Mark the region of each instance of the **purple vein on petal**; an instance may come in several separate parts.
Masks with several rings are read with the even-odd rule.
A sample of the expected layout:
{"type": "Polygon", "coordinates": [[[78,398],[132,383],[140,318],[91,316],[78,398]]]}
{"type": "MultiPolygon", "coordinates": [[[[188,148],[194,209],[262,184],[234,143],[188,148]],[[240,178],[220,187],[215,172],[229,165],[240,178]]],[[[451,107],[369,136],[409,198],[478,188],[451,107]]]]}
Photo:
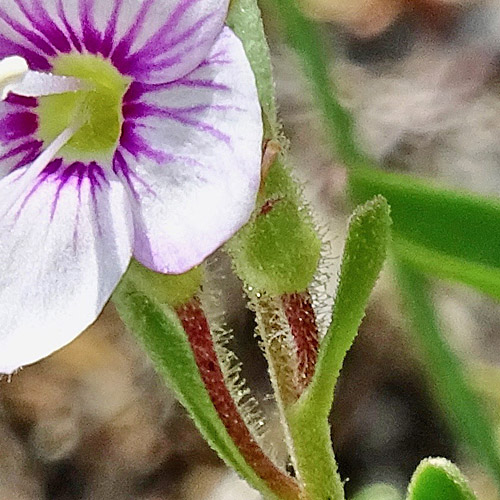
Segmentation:
{"type": "Polygon", "coordinates": [[[5,160],[13,158],[21,153],[30,152],[36,147],[40,147],[43,143],[34,139],[33,140],[21,143],[21,144],[11,149],[2,155],[0,157],[0,161],[5,161],[5,160]]]}
{"type": "MultiPolygon", "coordinates": [[[[243,111],[243,109],[235,106],[227,105],[204,104],[202,105],[195,105],[183,107],[171,107],[167,106],[161,107],[155,107],[155,109],[164,110],[173,114],[186,115],[202,113],[209,111],[243,111]]],[[[126,118],[139,118],[144,117],[149,114],[147,109],[143,108],[150,105],[136,101],[131,103],[128,103],[123,106],[123,116],[126,118]]]]}
{"type": "Polygon", "coordinates": [[[93,10],[94,0],[80,0],[79,6],[80,6],[79,12],[82,31],[82,38],[83,44],[88,51],[95,54],[98,53],[101,43],[101,36],[94,24],[94,12],[93,10]]]}
{"type": "MultiPolygon", "coordinates": [[[[103,184],[109,184],[103,169],[96,162],[92,162],[88,165],[82,162],[74,162],[67,166],[63,166],[63,159],[58,159],[51,162],[44,171],[45,175],[41,178],[41,182],[51,181],[57,184],[56,192],[52,201],[51,208],[50,221],[52,222],[56,213],[60,199],[61,194],[65,188],[69,188],[77,192],[78,196],[78,208],[73,236],[73,243],[76,247],[78,235],[79,215],[82,200],[81,195],[83,183],[86,181],[89,183],[92,202],[94,209],[97,214],[97,191],[102,188],[103,184]]],[[[99,236],[103,232],[98,218],[96,218],[99,236]]],[[[41,184],[38,181],[36,188],[41,184]]]]}
{"type": "MultiPolygon", "coordinates": [[[[62,163],[62,160],[58,159],[48,164],[46,168],[40,173],[35,184],[25,196],[23,199],[21,204],[15,215],[15,220],[19,217],[23,210],[26,206],[28,202],[38,189],[48,178],[56,172],[62,163]]],[[[18,179],[22,180],[23,175],[18,179]]]]}
{"type": "Polygon", "coordinates": [[[113,159],[113,172],[118,176],[123,176],[131,191],[134,198],[138,201],[140,200],[140,196],[136,189],[135,182],[139,183],[148,193],[155,197],[157,197],[156,193],[148,183],[147,183],[130,168],[122,152],[118,148],[113,159]]]}
{"type": "MultiPolygon", "coordinates": [[[[228,91],[230,90],[230,87],[224,84],[215,82],[209,79],[194,79],[185,77],[177,80],[168,84],[168,87],[172,87],[183,86],[193,88],[204,88],[213,90],[228,91]]],[[[167,88],[167,86],[164,87],[167,88]]]]}
{"type": "Polygon", "coordinates": [[[231,64],[233,60],[229,59],[223,59],[228,55],[227,50],[224,48],[213,54],[209,55],[210,56],[200,63],[197,69],[209,66],[231,64]]]}
{"type": "Polygon", "coordinates": [[[70,39],[74,47],[78,52],[82,52],[83,49],[80,41],[73,28],[69,22],[65,12],[63,4],[63,0],[58,0],[57,9],[58,14],[66,29],[70,39]]]}
{"type": "Polygon", "coordinates": [[[162,108],[142,103],[129,104],[131,105],[124,106],[124,116],[128,118],[128,113],[132,113],[132,115],[135,119],[142,118],[146,118],[152,116],[159,117],[175,121],[181,124],[195,129],[202,132],[206,132],[227,145],[230,145],[231,141],[230,136],[213,126],[201,120],[188,117],[185,113],[177,112],[172,108],[162,108]]]}
{"type": "Polygon", "coordinates": [[[150,60],[147,58],[143,61],[136,62],[129,60],[124,61],[123,66],[124,70],[129,73],[135,72],[148,73],[158,72],[182,63],[189,54],[205,44],[207,43],[207,38],[197,39],[193,44],[183,48],[173,56],[167,56],[166,58],[159,60],[150,60]]]}
{"type": "Polygon", "coordinates": [[[182,0],[171,14],[161,29],[146,41],[143,47],[132,56],[144,55],[149,51],[157,48],[165,50],[165,43],[164,39],[166,35],[172,34],[182,18],[191,6],[199,0],[182,0]]]}
{"type": "Polygon", "coordinates": [[[137,159],[142,155],[147,157],[159,163],[174,161],[175,156],[154,149],[141,135],[136,132],[138,125],[129,121],[125,121],[122,128],[122,135],[120,141],[121,147],[137,159]]]}
{"type": "Polygon", "coordinates": [[[182,162],[188,166],[197,167],[204,167],[201,163],[192,158],[180,155],[168,153],[164,151],[160,151],[153,148],[136,130],[143,128],[145,129],[149,127],[142,124],[138,124],[131,121],[125,121],[123,126],[120,144],[123,150],[131,154],[135,159],[139,159],[141,155],[146,157],[160,164],[167,163],[182,162]]]}
{"type": "Polygon", "coordinates": [[[228,105],[223,105],[208,104],[204,105],[197,105],[186,107],[180,107],[176,108],[172,107],[167,107],[163,108],[175,113],[184,114],[193,114],[202,113],[206,111],[243,111],[243,109],[236,106],[228,105]]]}
{"type": "MultiPolygon", "coordinates": [[[[92,201],[93,206],[95,214],[98,214],[98,204],[97,191],[102,189],[103,183],[109,187],[110,184],[102,167],[95,162],[90,162],[92,163],[88,166],[87,177],[90,184],[90,189],[92,201]]],[[[96,222],[99,236],[102,236],[103,233],[100,218],[96,216],[96,222]]]]}
{"type": "Polygon", "coordinates": [[[219,59],[211,58],[211,59],[203,61],[197,68],[198,69],[209,66],[221,66],[229,64],[230,64],[234,61],[232,61],[228,59],[219,59]]]}
{"type": "Polygon", "coordinates": [[[0,156],[0,161],[4,161],[15,158],[16,156],[23,155],[14,165],[10,170],[11,172],[28,164],[35,160],[39,154],[44,143],[35,139],[30,141],[24,142],[0,156]]]}
{"type": "Polygon", "coordinates": [[[36,108],[38,105],[38,101],[35,97],[31,97],[21,96],[10,92],[4,102],[12,105],[25,107],[30,108],[36,108]]]}
{"type": "Polygon", "coordinates": [[[81,166],[77,171],[77,181],[78,203],[78,208],[76,217],[76,221],[73,234],[73,244],[75,248],[77,247],[78,231],[79,224],[80,220],[80,211],[82,203],[82,199],[81,192],[84,179],[85,168],[82,163],[81,166]]]}
{"type": "Polygon", "coordinates": [[[136,102],[146,94],[152,93],[178,87],[185,87],[214,90],[219,91],[230,91],[230,88],[226,85],[221,83],[217,83],[212,80],[206,79],[192,79],[186,77],[170,82],[155,84],[149,84],[137,82],[132,83],[126,93],[123,100],[124,104],[136,102]]]}
{"type": "MultiPolygon", "coordinates": [[[[50,221],[52,222],[56,212],[61,193],[64,188],[75,173],[77,168],[75,163],[73,164],[63,170],[58,177],[59,182],[54,198],[52,202],[51,209],[50,221]]],[[[54,164],[53,169],[55,174],[62,166],[62,159],[58,159],[53,162],[54,164]]]]}
{"type": "Polygon", "coordinates": [[[33,134],[38,128],[38,117],[36,114],[29,111],[20,111],[18,112],[10,113],[0,120],[0,142],[7,143],[33,134]]]}
{"type": "Polygon", "coordinates": [[[100,50],[100,53],[105,57],[109,57],[109,56],[114,48],[115,43],[115,39],[118,20],[123,3],[123,0],[114,0],[114,7],[104,33],[104,34],[100,50]]]}
{"type": "Polygon", "coordinates": [[[71,46],[65,34],[60,29],[51,19],[41,2],[38,2],[33,5],[35,15],[26,7],[25,0],[14,0],[25,17],[38,32],[43,35],[48,42],[56,49],[61,52],[67,53],[71,50],[71,46]]]}
{"type": "Polygon", "coordinates": [[[89,172],[88,176],[91,181],[95,187],[102,187],[103,185],[110,186],[110,182],[106,175],[105,170],[96,162],[94,161],[90,163],[88,168],[89,172]]]}
{"type": "Polygon", "coordinates": [[[71,43],[66,33],[52,20],[50,15],[47,10],[43,7],[42,2],[35,3],[34,10],[35,14],[42,19],[42,24],[40,25],[40,29],[58,50],[63,53],[67,53],[71,51],[71,43]]]}
{"type": "Polygon", "coordinates": [[[37,157],[41,154],[43,144],[41,141],[38,146],[34,146],[32,150],[27,152],[12,168],[11,171],[14,171],[31,163],[35,161],[37,157]]]}
{"type": "Polygon", "coordinates": [[[123,98],[123,103],[135,102],[139,99],[145,94],[152,91],[155,86],[151,84],[145,84],[135,81],[130,84],[128,89],[123,98]]]}
{"type": "Polygon", "coordinates": [[[15,55],[20,56],[27,60],[31,69],[42,71],[49,71],[52,67],[46,57],[42,56],[35,51],[11,40],[0,34],[0,58],[15,55]]]}
{"type": "Polygon", "coordinates": [[[151,42],[147,42],[145,46],[135,53],[130,56],[130,59],[137,61],[144,58],[152,59],[169,52],[187,40],[202,29],[203,25],[217,14],[217,12],[213,12],[208,14],[194,24],[190,26],[183,32],[176,37],[167,41],[168,40],[162,40],[167,33],[170,34],[171,29],[165,30],[164,26],[153,38],[151,42]]]}
{"type": "Polygon", "coordinates": [[[216,59],[223,55],[227,55],[227,52],[225,48],[222,48],[222,49],[215,53],[210,55],[206,60],[205,62],[209,62],[214,59],[216,59]]]}
{"type": "Polygon", "coordinates": [[[56,56],[56,51],[48,43],[39,36],[34,33],[13,19],[0,7],[0,19],[4,21],[12,30],[16,32],[20,35],[27,41],[33,45],[36,49],[42,51],[48,56],[56,56]]]}
{"type": "Polygon", "coordinates": [[[152,6],[153,6],[156,0],[146,0],[139,11],[128,32],[120,41],[111,54],[111,60],[120,71],[123,63],[123,60],[129,55],[129,51],[139,32],[143,27],[144,20],[152,6]]]}

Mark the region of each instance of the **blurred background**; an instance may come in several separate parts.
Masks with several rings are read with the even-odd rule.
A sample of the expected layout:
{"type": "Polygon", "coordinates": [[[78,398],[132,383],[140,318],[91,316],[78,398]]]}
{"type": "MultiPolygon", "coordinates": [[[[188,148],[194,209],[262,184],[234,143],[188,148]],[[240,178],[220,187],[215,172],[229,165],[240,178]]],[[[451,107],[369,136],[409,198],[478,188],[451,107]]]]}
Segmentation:
{"type": "MultiPolygon", "coordinates": [[[[159,379],[132,335],[122,325],[112,305],[108,306],[97,323],[66,348],[0,383],[0,500],[255,500],[259,497],[228,471],[200,437],[186,413],[159,379]]],[[[304,0],[303,9],[319,23],[331,50],[331,74],[338,82],[343,102],[355,116],[359,141],[367,152],[381,160],[388,169],[410,172],[480,193],[498,195],[500,188],[500,7],[497,1],[411,0],[304,0]]],[[[416,465],[426,456],[446,456],[461,465],[482,500],[500,498],[491,480],[454,439],[423,368],[425,364],[404,321],[389,267],[378,284],[356,343],[347,358],[338,387],[334,411],[331,418],[334,445],[349,497],[372,482],[386,481],[404,489],[416,465]]],[[[281,116],[286,136],[290,139],[290,161],[312,207],[330,257],[323,272],[333,280],[337,271],[350,208],[346,196],[344,167],[332,158],[298,61],[281,33],[280,14],[269,0],[261,2],[271,47],[281,116]]],[[[433,295],[450,345],[464,362],[472,384],[480,392],[497,427],[500,420],[500,305],[466,288],[441,282],[434,284],[433,295]]],[[[273,439],[276,419],[265,364],[253,334],[254,325],[251,313],[246,309],[239,283],[227,273],[226,286],[232,299],[225,306],[229,325],[235,330],[232,346],[243,363],[245,379],[258,396],[268,417],[269,435],[273,439]]],[[[223,256],[214,256],[221,268],[228,268],[223,256]]],[[[282,437],[275,433],[277,451],[282,437]]]]}

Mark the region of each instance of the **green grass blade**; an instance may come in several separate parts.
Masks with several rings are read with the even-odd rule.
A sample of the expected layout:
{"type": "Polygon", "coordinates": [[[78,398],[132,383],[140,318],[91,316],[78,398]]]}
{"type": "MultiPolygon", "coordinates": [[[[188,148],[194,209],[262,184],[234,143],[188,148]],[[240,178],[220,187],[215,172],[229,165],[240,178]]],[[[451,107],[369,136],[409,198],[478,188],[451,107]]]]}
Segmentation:
{"type": "Polygon", "coordinates": [[[460,441],[472,451],[482,465],[487,468],[500,487],[500,450],[497,443],[494,429],[477,394],[473,391],[467,382],[461,364],[446,342],[443,338],[429,293],[429,286],[427,281],[419,272],[400,262],[397,267],[404,302],[414,334],[414,339],[424,361],[423,366],[436,397],[446,415],[448,422],[460,441]]]}
{"type": "Polygon", "coordinates": [[[358,203],[370,198],[377,194],[382,194],[389,202],[394,225],[393,230],[394,250],[398,257],[423,271],[440,277],[469,285],[500,300],[500,200],[483,197],[442,188],[406,175],[390,174],[381,171],[364,169],[354,169],[350,176],[350,188],[353,199],[358,203]]]}

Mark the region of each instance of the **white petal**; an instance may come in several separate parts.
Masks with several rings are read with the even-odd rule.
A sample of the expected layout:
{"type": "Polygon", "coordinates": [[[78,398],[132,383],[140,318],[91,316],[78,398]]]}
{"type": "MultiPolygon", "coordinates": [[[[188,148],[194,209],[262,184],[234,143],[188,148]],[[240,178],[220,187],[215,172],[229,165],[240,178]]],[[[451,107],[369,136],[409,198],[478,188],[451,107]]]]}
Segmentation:
{"type": "MultiPolygon", "coordinates": [[[[184,75],[195,68],[208,54],[215,40],[222,30],[230,0],[143,0],[142,5],[151,5],[146,14],[141,18],[142,10],[136,9],[137,2],[124,0],[122,9],[127,13],[122,17],[127,18],[128,27],[119,31],[117,38],[118,42],[111,54],[111,59],[119,71],[143,82],[162,82],[171,81],[184,75]]],[[[109,0],[95,0],[96,7],[109,0]]]]}
{"type": "MultiPolygon", "coordinates": [[[[136,86],[130,90],[125,110],[126,121],[118,157],[122,154],[131,170],[128,176],[136,201],[134,216],[136,231],[134,254],[137,259],[150,268],[166,273],[181,273],[199,263],[235,233],[248,219],[254,207],[260,179],[262,128],[261,114],[254,78],[240,41],[227,27],[217,40],[207,60],[197,69],[185,77],[168,85],[149,87],[136,86]]],[[[115,163],[115,169],[127,177],[128,168],[120,161],[115,163]]]]}
{"type": "Polygon", "coordinates": [[[21,56],[29,62],[32,69],[49,71],[52,57],[72,51],[94,53],[109,57],[121,72],[143,81],[156,81],[159,71],[164,81],[167,73],[169,81],[182,76],[197,66],[206,55],[222,28],[227,11],[229,0],[3,0],[0,9],[0,58],[12,55],[21,56]]]}
{"type": "MultiPolygon", "coordinates": [[[[127,267],[131,252],[131,218],[127,196],[120,181],[116,179],[104,179],[96,169],[85,175],[90,170],[81,164],[56,170],[53,163],[42,173],[29,191],[20,199],[17,206],[0,219],[0,373],[10,373],[21,366],[35,362],[67,344],[95,320],[127,267]]],[[[19,170],[0,181],[0,201],[12,187],[23,170],[19,170]]]]}

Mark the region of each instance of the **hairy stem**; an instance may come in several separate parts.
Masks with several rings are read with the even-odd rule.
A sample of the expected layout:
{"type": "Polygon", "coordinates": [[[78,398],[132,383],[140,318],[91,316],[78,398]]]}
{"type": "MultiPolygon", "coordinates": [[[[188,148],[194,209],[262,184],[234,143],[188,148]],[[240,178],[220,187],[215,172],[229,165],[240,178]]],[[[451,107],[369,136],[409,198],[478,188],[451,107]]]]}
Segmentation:
{"type": "Polygon", "coordinates": [[[224,378],[214,346],[209,324],[201,307],[200,301],[196,298],[176,309],[179,318],[187,334],[199,371],[216,411],[234,442],[247,462],[280,498],[284,500],[297,500],[300,496],[300,489],[296,481],[278,468],[264,452],[257,442],[247,426],[237,407],[226,385],[224,378]]]}

